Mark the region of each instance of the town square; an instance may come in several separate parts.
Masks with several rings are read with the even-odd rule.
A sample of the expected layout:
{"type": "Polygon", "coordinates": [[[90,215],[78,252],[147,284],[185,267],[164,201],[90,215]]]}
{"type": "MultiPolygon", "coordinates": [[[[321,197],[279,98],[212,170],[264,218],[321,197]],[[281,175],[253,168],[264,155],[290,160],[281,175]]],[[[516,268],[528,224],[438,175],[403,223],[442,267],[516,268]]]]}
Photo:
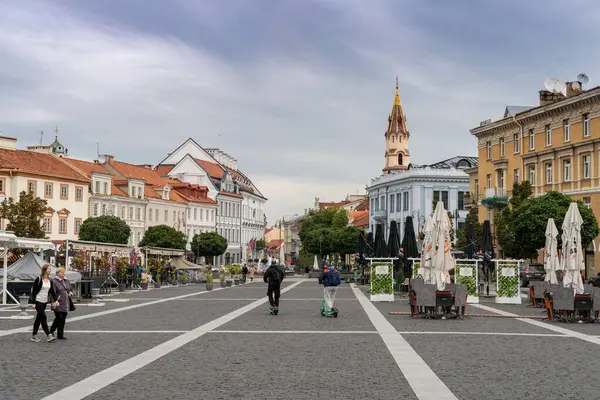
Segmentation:
{"type": "Polygon", "coordinates": [[[98,1],[0,1],[0,399],[408,399],[429,400],[596,399],[600,324],[600,86],[592,40],[598,33],[599,5],[589,0],[573,3],[511,0],[486,4],[431,1],[242,0],[98,1]]]}

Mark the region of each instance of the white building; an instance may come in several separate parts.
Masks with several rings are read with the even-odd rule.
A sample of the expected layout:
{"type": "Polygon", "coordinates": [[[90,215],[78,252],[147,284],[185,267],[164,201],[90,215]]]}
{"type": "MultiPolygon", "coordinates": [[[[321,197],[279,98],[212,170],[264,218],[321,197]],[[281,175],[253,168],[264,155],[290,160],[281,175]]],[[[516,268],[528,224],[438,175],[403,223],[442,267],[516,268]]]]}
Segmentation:
{"type": "Polygon", "coordinates": [[[367,189],[370,201],[370,231],[374,233],[378,224],[383,225],[386,239],[391,221],[396,220],[402,238],[405,226],[405,219],[409,216],[413,217],[414,230],[418,233],[423,231],[426,216],[433,213],[435,204],[439,201],[443,201],[445,207],[453,216],[453,226],[455,230],[462,227],[468,212],[465,206],[465,194],[469,193],[469,177],[463,170],[477,165],[477,159],[472,157],[457,157],[428,166],[411,166],[405,171],[387,174],[371,180],[367,189]]]}
{"type": "MultiPolygon", "coordinates": [[[[91,181],[85,174],[74,168],[57,155],[52,154],[49,147],[38,151],[22,150],[17,150],[17,139],[8,137],[0,136],[0,198],[12,198],[18,201],[20,192],[24,191],[32,193],[36,196],[47,201],[48,208],[42,222],[48,238],[58,243],[67,240],[77,239],[80,225],[88,217],[89,197],[88,187],[91,181]]],[[[9,222],[0,219],[0,228],[4,230],[9,222]]]]}
{"type": "Polygon", "coordinates": [[[208,196],[216,201],[215,220],[214,230],[228,240],[228,247],[224,255],[218,258],[218,264],[238,263],[246,260],[248,245],[253,233],[257,234],[256,238],[261,238],[265,226],[264,207],[266,199],[245,175],[237,169],[237,160],[218,149],[204,149],[200,145],[190,138],[178,147],[171,153],[155,168],[159,175],[206,187],[208,196]]]}

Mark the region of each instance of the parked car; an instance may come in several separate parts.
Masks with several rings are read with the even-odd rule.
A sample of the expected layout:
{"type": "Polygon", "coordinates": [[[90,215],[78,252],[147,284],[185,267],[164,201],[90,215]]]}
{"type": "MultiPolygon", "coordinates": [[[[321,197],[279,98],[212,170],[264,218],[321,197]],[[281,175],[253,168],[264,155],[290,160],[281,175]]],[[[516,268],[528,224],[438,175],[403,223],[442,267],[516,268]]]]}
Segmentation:
{"type": "Polygon", "coordinates": [[[532,281],[543,281],[545,278],[545,271],[542,264],[530,264],[528,265],[522,265],[521,268],[520,274],[522,285],[522,287],[528,287],[531,280],[532,281]]]}

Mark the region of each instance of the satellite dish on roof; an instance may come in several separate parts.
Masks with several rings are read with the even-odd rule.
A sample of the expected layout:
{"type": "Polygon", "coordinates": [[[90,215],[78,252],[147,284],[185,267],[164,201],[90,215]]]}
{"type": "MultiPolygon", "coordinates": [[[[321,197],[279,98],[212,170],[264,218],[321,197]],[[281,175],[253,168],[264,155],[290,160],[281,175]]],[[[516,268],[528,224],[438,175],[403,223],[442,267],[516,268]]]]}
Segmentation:
{"type": "Polygon", "coordinates": [[[547,78],[544,82],[545,89],[553,93],[560,93],[565,92],[566,94],[566,84],[560,80],[555,78],[547,78]]]}
{"type": "Polygon", "coordinates": [[[584,73],[581,73],[577,75],[577,81],[578,81],[583,84],[587,84],[589,81],[589,80],[588,76],[584,73]]]}

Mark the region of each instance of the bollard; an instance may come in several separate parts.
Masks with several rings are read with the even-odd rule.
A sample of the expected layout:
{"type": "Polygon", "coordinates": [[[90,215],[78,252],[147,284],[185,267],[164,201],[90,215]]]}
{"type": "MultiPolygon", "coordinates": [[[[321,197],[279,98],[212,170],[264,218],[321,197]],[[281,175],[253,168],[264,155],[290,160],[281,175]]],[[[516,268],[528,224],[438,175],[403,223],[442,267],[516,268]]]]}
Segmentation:
{"type": "Polygon", "coordinates": [[[19,296],[19,308],[20,306],[21,312],[17,315],[20,316],[28,316],[28,315],[26,311],[28,307],[29,309],[29,296],[25,294],[19,296]]]}
{"type": "Polygon", "coordinates": [[[93,288],[92,291],[92,297],[94,305],[99,303],[100,295],[100,288],[93,288]]]}

